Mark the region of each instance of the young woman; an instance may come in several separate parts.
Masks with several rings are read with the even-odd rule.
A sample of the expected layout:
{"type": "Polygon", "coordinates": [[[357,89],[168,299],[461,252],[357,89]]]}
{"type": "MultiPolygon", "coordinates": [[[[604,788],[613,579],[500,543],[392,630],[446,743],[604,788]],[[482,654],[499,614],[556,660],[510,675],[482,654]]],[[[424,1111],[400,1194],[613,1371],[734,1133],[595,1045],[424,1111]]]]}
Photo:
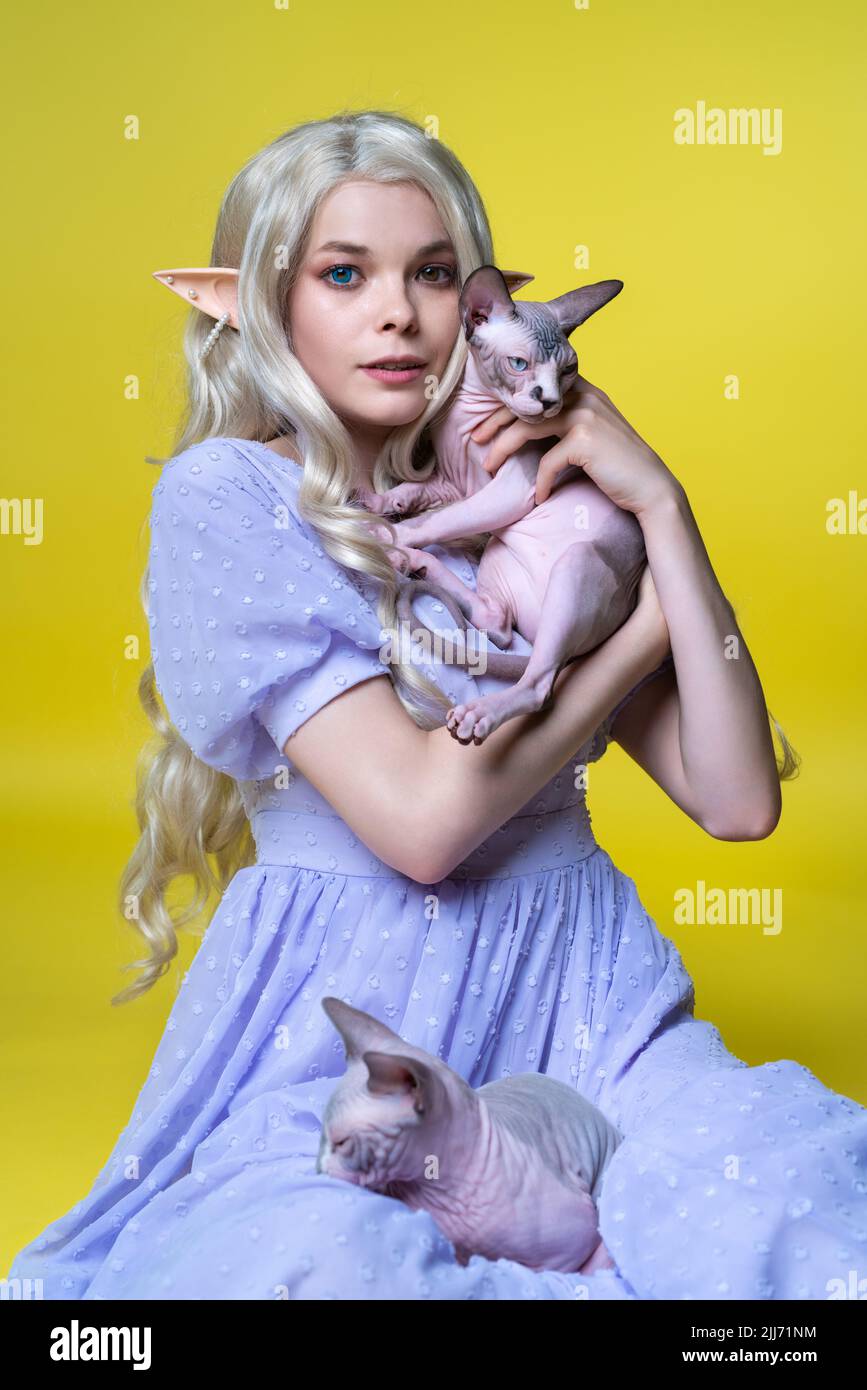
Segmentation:
{"type": "MultiPolygon", "coordinates": [[[[758,673],[709,561],[683,488],[600,390],[582,378],[561,417],[541,429],[562,436],[543,464],[542,496],[563,466],[578,464],[643,526],[649,563],[636,611],[606,643],[560,672],[550,707],[502,726],[481,745],[461,745],[444,724],[447,710],[498,684],[453,665],[381,658],[400,582],[355,495],[431,472],[427,428],[460,382],[466,351],[456,308],[461,281],[495,254],[478,190],[453,154],[402,116],[368,110],[297,126],[259,152],[232,181],[219,212],[211,264],[238,270],[234,310],[215,275],[208,316],[194,307],[187,333],[190,399],[186,423],[154,489],[145,602],[154,661],[142,680],[143,702],[163,740],[138,789],[142,835],[120,888],[151,953],[125,1000],[158,980],[176,954],[176,930],[202,908],[215,881],[223,895],[186,977],[131,1118],[89,1194],[18,1254],[11,1275],[42,1279],[45,1299],[823,1298],[864,1249],[867,1113],[790,1059],[750,1068],[727,1050],[713,1025],[693,1018],[693,985],[677,950],[646,913],[633,883],[594,840],[585,800],[585,772],[614,737],[689,817],[718,839],[760,839],[773,831],[795,759],[787,743],[778,767],[758,673]],[[345,1065],[343,1045],[320,1005],[324,996],[340,996],[454,1067],[473,1087],[507,1074],[538,1070],[576,1088],[605,1111],[625,1136],[606,1173],[598,1220],[616,1267],[583,1277],[475,1257],[463,1267],[429,1215],[315,1171],[323,1108],[345,1065]],[[166,892],[185,873],[200,890],[188,913],[170,917],[166,892]],[[410,355],[424,369],[390,379],[369,364],[410,355]]],[[[501,462],[533,429],[495,413],[483,429],[501,462]]],[[[476,576],[474,552],[432,547],[470,585],[476,576]]],[[[435,622],[429,595],[415,610],[435,622]]]]}

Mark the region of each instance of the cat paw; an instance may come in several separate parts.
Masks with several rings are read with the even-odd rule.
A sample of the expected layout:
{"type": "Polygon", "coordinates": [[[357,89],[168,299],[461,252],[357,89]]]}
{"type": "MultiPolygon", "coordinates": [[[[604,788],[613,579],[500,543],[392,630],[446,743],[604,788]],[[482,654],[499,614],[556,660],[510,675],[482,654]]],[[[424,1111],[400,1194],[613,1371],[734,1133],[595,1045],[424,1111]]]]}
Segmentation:
{"type": "Polygon", "coordinates": [[[430,558],[425,551],[411,547],[404,547],[400,553],[407,557],[407,565],[401,571],[408,575],[420,578],[424,578],[427,574],[427,566],[430,558]]]}
{"type": "Polygon", "coordinates": [[[383,535],[382,540],[386,541],[385,552],[387,560],[397,572],[408,577],[425,578],[427,574],[427,566],[430,558],[424,551],[409,547],[394,548],[383,535]]]}
{"type": "Polygon", "coordinates": [[[388,517],[393,516],[399,519],[403,518],[408,510],[408,503],[393,490],[380,494],[365,488],[356,488],[354,497],[360,507],[375,514],[388,517]]]}
{"type": "Polygon", "coordinates": [[[368,489],[357,488],[355,492],[356,499],[361,508],[379,515],[384,515],[389,511],[388,494],[378,494],[368,489]]]}
{"type": "Polygon", "coordinates": [[[388,546],[393,546],[394,540],[390,528],[383,523],[367,523],[367,529],[373,538],[388,546]]]}
{"type": "Polygon", "coordinates": [[[446,715],[446,726],[458,742],[480,744],[505,722],[519,715],[537,712],[544,707],[550,697],[542,683],[519,683],[505,691],[485,696],[451,708],[446,715]]]}
{"type": "Polygon", "coordinates": [[[481,699],[452,707],[446,714],[446,726],[451,734],[459,743],[467,745],[471,742],[477,746],[481,744],[497,725],[485,708],[485,700],[481,699]]]}

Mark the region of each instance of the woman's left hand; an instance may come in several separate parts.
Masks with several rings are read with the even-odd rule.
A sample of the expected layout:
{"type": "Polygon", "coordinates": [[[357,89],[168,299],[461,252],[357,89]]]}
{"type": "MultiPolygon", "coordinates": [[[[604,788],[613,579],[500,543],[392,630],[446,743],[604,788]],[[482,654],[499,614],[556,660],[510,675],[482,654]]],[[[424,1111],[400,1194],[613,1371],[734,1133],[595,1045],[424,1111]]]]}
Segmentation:
{"type": "Polygon", "coordinates": [[[540,458],[535,496],[537,506],[548,498],[557,475],[568,465],[580,467],[618,506],[639,516],[663,497],[678,490],[680,484],[661,459],[634,430],[604,392],[579,375],[566,395],[560,413],[552,418],[529,422],[518,419],[508,407],[501,406],[470,434],[479,445],[487,442],[505,425],[491,446],[484,468],[493,475],[505,461],[529,440],[558,435],[561,440],[540,458]]]}

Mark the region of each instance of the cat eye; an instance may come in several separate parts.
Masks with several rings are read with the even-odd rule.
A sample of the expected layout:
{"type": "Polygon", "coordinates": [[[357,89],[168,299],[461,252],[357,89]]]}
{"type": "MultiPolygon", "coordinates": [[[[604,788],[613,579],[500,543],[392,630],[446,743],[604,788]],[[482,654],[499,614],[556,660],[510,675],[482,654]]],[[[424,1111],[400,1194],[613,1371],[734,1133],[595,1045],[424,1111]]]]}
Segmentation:
{"type": "Polygon", "coordinates": [[[508,357],[507,360],[509,364],[515,371],[522,372],[528,368],[529,362],[525,359],[518,357],[508,357]]]}

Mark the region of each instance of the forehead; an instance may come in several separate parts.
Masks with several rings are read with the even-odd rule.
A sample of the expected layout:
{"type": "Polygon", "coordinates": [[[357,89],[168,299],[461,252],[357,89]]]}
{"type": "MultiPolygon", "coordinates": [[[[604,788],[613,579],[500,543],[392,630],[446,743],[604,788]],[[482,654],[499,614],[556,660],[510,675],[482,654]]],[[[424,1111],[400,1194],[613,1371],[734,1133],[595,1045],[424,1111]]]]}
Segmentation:
{"type": "Polygon", "coordinates": [[[543,356],[554,356],[567,357],[574,354],[574,350],[560,328],[549,315],[533,312],[530,306],[523,306],[517,318],[493,318],[485,330],[489,340],[501,351],[511,351],[511,345],[518,347],[532,345],[543,356]]]}
{"type": "Polygon", "coordinates": [[[325,196],[317,209],[311,228],[310,247],[314,253],[331,241],[350,244],[373,255],[415,252],[428,243],[443,242],[451,249],[451,241],[434,203],[425,190],[409,182],[385,183],[364,179],[352,179],[339,184],[325,196]]]}

